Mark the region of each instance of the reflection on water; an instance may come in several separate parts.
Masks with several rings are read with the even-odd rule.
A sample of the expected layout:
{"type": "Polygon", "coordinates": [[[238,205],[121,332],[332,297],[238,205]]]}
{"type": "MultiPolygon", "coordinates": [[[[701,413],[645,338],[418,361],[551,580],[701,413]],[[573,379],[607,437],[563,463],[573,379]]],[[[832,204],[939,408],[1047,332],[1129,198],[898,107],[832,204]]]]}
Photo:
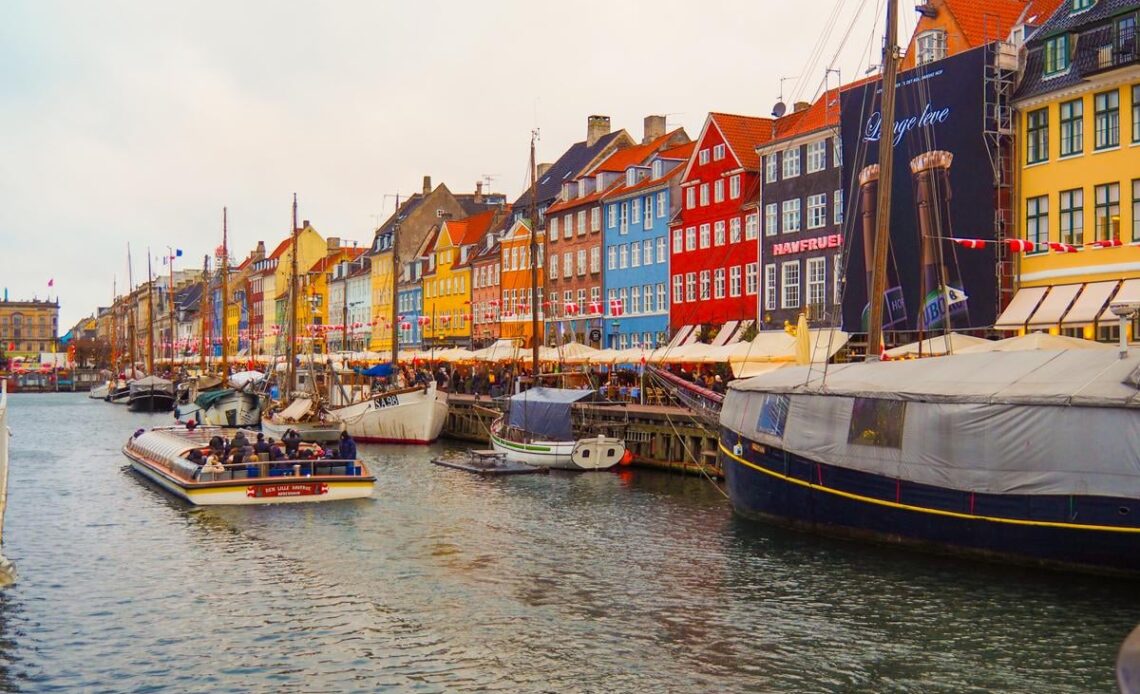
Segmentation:
{"type": "Polygon", "coordinates": [[[485,479],[427,464],[441,449],[360,446],[379,477],[376,498],[335,504],[193,509],[154,489],[126,470],[119,445],[141,423],[166,423],[167,415],[143,416],[77,395],[19,395],[12,399],[13,457],[5,551],[20,569],[20,581],[0,596],[0,689],[348,690],[653,691],[1111,691],[1114,650],[1140,616],[1140,604],[1132,584],[980,565],[810,537],[736,520],[722,495],[705,480],[635,471],[485,479]]]}

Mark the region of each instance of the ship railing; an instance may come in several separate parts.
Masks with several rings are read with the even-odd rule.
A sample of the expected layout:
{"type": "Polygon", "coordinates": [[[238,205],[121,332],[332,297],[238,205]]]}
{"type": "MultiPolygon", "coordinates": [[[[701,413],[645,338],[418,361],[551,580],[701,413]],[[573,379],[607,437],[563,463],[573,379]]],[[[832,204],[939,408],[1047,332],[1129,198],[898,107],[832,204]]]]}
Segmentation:
{"type": "Polygon", "coordinates": [[[201,482],[241,480],[261,480],[269,478],[298,479],[333,476],[358,477],[365,475],[365,470],[360,460],[338,459],[283,459],[274,461],[257,461],[221,464],[223,472],[205,472],[205,466],[200,466],[195,475],[195,480],[201,482]]]}

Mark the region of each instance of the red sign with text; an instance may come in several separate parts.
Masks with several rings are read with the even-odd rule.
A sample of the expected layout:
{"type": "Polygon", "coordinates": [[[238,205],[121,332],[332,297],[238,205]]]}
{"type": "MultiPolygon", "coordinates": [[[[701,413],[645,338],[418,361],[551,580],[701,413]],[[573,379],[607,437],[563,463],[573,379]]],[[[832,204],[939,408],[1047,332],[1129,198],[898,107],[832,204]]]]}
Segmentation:
{"type": "Polygon", "coordinates": [[[328,483],[283,483],[270,485],[249,486],[246,491],[247,497],[256,498],[274,498],[298,496],[321,495],[328,493],[328,483]]]}

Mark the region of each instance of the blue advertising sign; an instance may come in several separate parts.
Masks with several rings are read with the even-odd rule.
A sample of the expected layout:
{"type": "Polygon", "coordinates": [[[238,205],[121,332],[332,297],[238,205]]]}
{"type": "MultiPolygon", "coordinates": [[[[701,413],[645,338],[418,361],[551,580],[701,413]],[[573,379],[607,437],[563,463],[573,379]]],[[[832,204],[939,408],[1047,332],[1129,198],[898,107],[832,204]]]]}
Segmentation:
{"type": "Polygon", "coordinates": [[[898,77],[894,126],[885,129],[880,112],[881,80],[844,90],[841,95],[841,137],[844,155],[843,188],[847,193],[845,206],[847,269],[842,309],[843,328],[854,333],[867,331],[869,268],[875,216],[879,140],[888,129],[894,145],[888,286],[884,302],[884,330],[942,329],[948,319],[952,329],[989,327],[997,314],[997,285],[993,243],[980,250],[966,250],[946,238],[994,239],[995,188],[985,126],[987,85],[984,72],[990,48],[978,48],[901,73],[898,77]]]}

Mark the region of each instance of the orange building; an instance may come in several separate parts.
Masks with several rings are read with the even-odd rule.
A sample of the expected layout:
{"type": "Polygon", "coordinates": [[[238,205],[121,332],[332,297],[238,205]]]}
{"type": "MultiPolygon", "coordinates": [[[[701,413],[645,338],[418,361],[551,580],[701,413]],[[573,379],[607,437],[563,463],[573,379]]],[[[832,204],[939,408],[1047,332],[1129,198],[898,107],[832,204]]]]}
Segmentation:
{"type": "Polygon", "coordinates": [[[531,264],[532,229],[528,220],[521,219],[514,222],[500,242],[500,314],[499,318],[500,336],[505,339],[519,339],[524,347],[532,347],[535,336],[532,320],[534,310],[538,311],[538,339],[540,345],[544,337],[543,329],[544,309],[540,298],[544,295],[543,249],[545,240],[543,231],[539,229],[533,241],[537,248],[537,263],[531,264]],[[532,272],[537,272],[537,282],[539,305],[535,306],[532,283],[532,272]]]}

